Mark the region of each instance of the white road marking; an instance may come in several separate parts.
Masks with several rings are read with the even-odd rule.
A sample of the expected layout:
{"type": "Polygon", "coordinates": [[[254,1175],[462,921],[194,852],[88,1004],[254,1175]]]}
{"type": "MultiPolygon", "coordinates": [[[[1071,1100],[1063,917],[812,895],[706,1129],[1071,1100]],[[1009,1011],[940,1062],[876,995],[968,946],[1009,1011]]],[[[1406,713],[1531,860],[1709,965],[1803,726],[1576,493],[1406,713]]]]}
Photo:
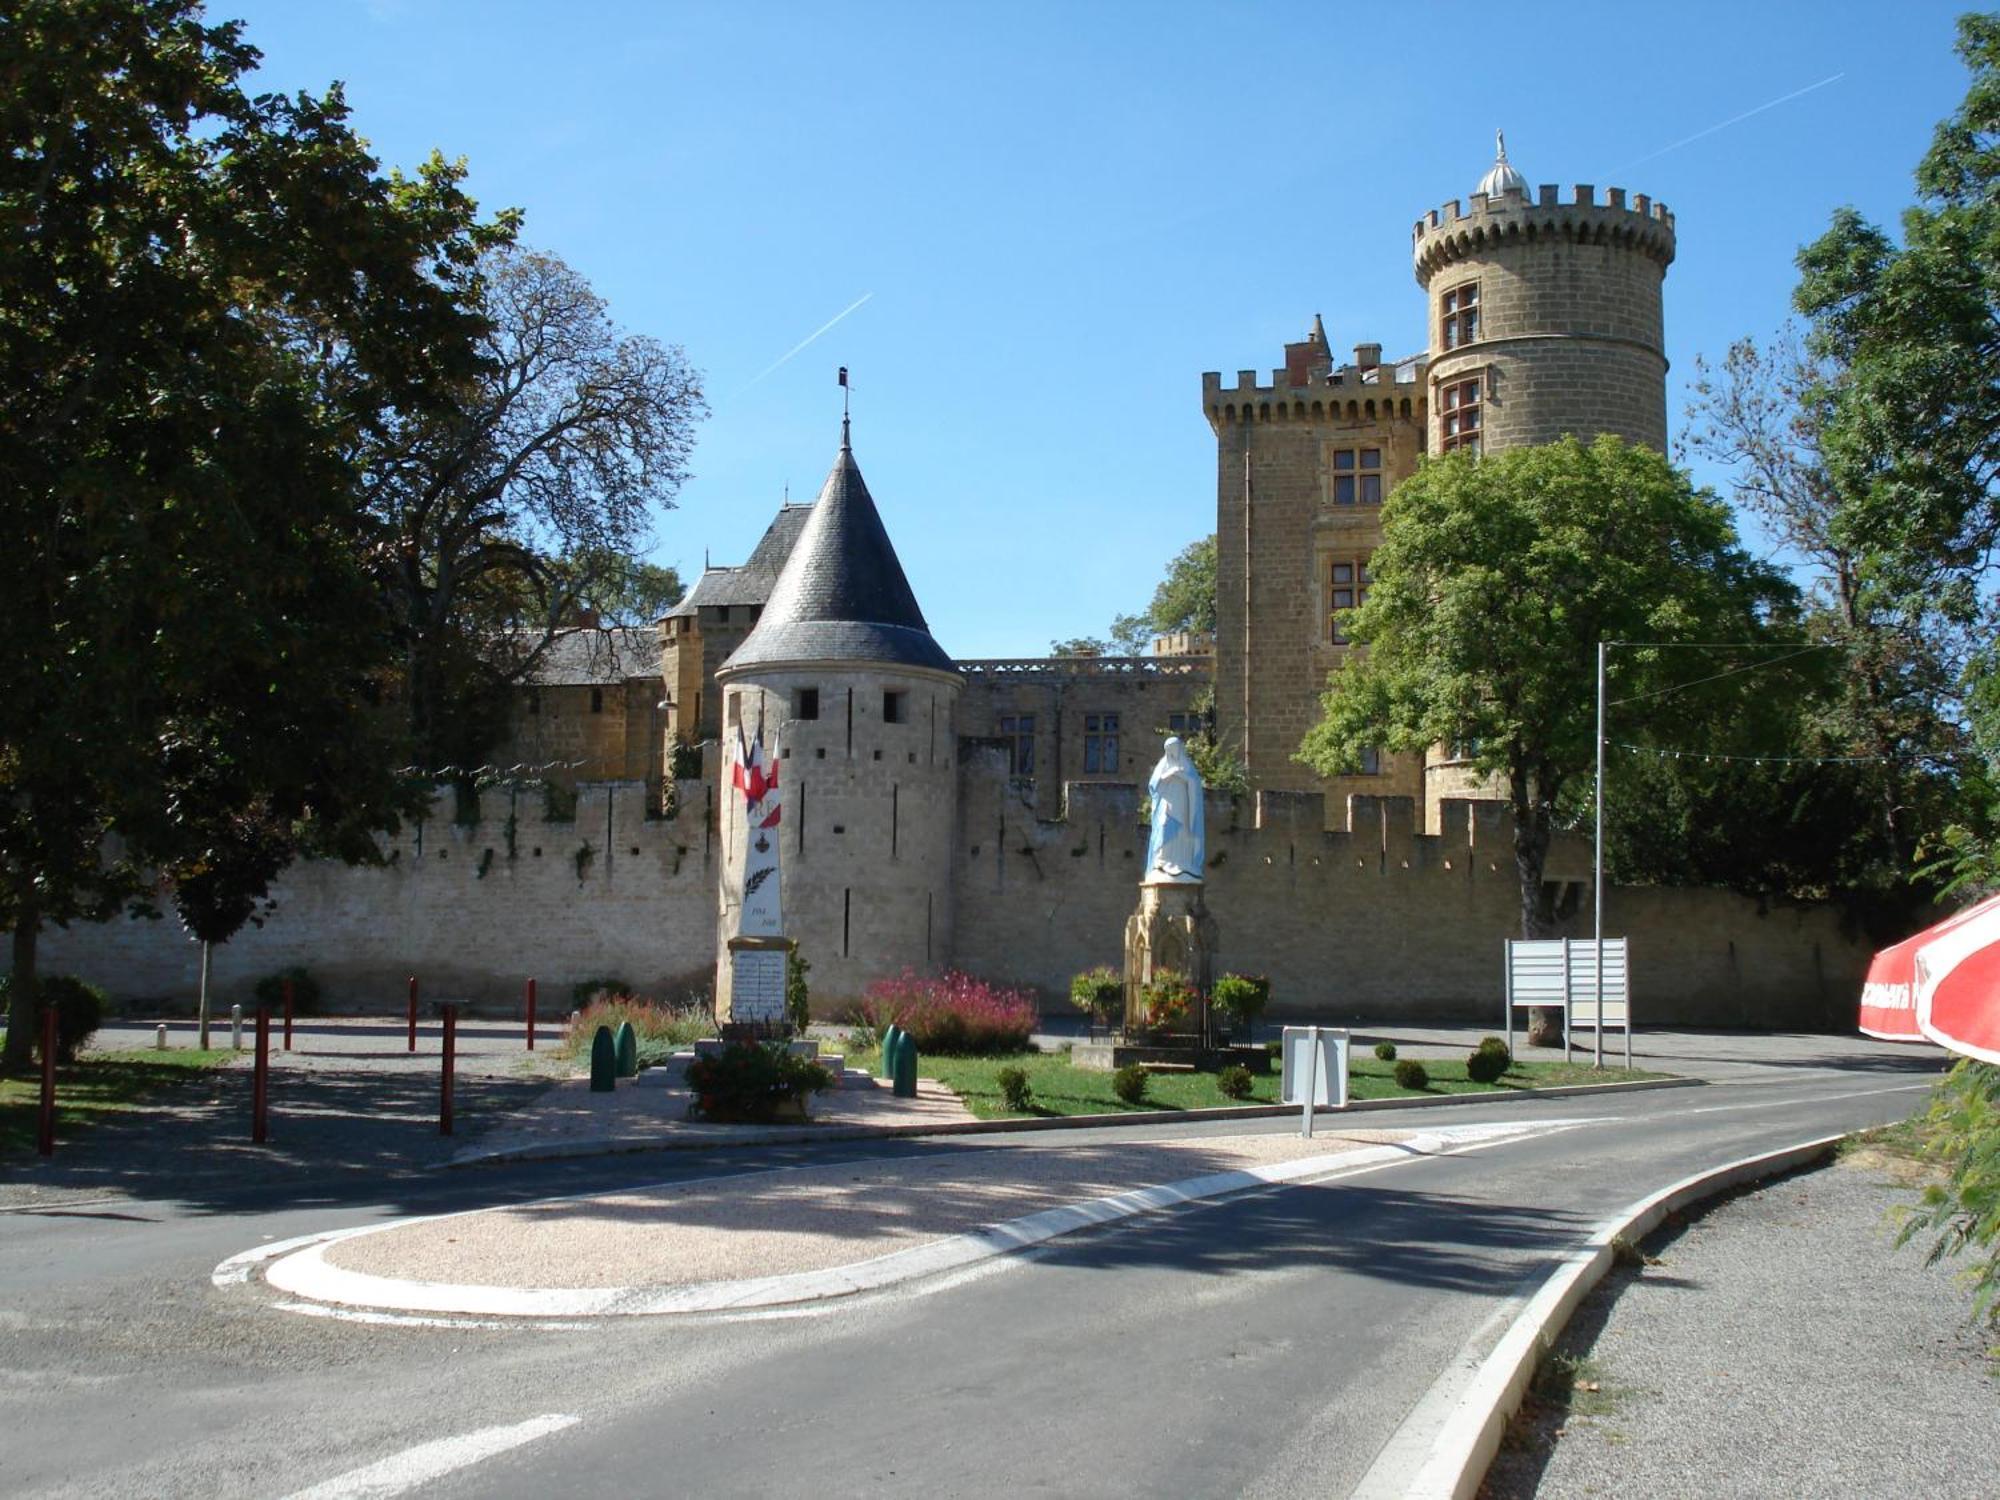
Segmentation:
{"type": "Polygon", "coordinates": [[[510,1331],[527,1328],[537,1331],[585,1331],[590,1324],[541,1321],[529,1323],[432,1316],[422,1316],[352,1309],[303,1302],[285,1301],[272,1304],[275,1309],[334,1320],[381,1325],[497,1331],[510,1331]]]}
{"type": "Polygon", "coordinates": [[[1935,1080],[1832,1095],[1814,1095],[1791,1099],[1756,1103],[1717,1105],[1668,1111],[1647,1118],[1660,1119],[1717,1113],[1729,1113],[1802,1106],[1920,1090],[1929,1091],[1934,1085],[1935,1080]]]}
{"type": "Polygon", "coordinates": [[[286,1500],[385,1500],[445,1475],[575,1425],[581,1420],[575,1415],[547,1414],[516,1424],[481,1429],[455,1437],[428,1442],[292,1494],[286,1500]]]}

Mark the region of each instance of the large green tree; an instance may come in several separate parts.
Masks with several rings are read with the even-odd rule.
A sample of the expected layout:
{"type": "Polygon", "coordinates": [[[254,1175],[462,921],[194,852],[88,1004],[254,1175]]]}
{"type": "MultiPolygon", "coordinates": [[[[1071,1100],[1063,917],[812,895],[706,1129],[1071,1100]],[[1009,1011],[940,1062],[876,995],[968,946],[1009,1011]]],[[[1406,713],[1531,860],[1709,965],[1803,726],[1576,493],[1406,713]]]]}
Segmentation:
{"type": "MultiPolygon", "coordinates": [[[[1728,507],[1651,451],[1602,436],[1587,448],[1573,439],[1479,458],[1457,453],[1424,463],[1384,504],[1384,544],[1373,554],[1371,591],[1346,628],[1359,645],[1329,680],[1320,722],[1305,736],[1298,758],[1325,775],[1352,771],[1371,746],[1418,752],[1440,744],[1460,747],[1478,771],[1502,780],[1514,817],[1513,847],[1525,937],[1545,936],[1555,923],[1554,892],[1542,877],[1567,792],[1594,767],[1596,646],[1600,640],[1657,643],[1760,639],[1795,600],[1791,585],[1740,547],[1728,507]]],[[[1690,686],[1693,677],[1666,644],[1619,648],[1615,686],[1625,732],[1640,737],[1665,719],[1681,726],[1713,702],[1723,683],[1690,686]]]]}
{"type": "Polygon", "coordinates": [[[365,564],[377,541],[352,459],[375,434],[478,371],[478,255],[510,226],[482,227],[454,168],[434,159],[414,179],[383,175],[347,124],[341,96],[250,96],[241,83],[258,58],[234,24],[207,25],[193,0],[19,0],[0,19],[0,449],[9,542],[0,552],[0,922],[12,930],[12,998],[3,1068],[23,1065],[32,1039],[37,937],[46,924],[106,918],[168,871],[195,881],[219,849],[258,885],[270,842],[356,852],[362,831],[391,817],[396,790],[366,707],[385,688],[393,625],[365,564]]]}
{"type": "MultiPolygon", "coordinates": [[[[1802,252],[1798,305],[1811,321],[1813,351],[1842,372],[1812,393],[1824,405],[1825,462],[1842,495],[1835,531],[1857,558],[1859,591],[1871,608],[1894,612],[1952,678],[1958,704],[1989,769],[2000,752],[2000,606],[1994,585],[2000,560],[2000,15],[1976,14],[1960,18],[1957,47],[1972,77],[1963,102],[1939,127],[1916,172],[1917,203],[1903,214],[1900,243],[1850,209],[1837,213],[1827,232],[1802,252]]],[[[1975,847],[1991,830],[1960,825],[1961,847],[1975,847]]]]}

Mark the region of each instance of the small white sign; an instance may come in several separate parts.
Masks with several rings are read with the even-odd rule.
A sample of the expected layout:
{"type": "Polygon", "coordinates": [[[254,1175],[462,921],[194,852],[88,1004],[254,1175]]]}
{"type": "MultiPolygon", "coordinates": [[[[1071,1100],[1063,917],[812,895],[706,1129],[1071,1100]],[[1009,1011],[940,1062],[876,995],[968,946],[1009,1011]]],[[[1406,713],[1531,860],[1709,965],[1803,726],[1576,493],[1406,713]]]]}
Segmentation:
{"type": "Polygon", "coordinates": [[[1285,1027],[1283,1032],[1281,1086],[1281,1102],[1305,1108],[1309,1097],[1313,1107],[1346,1108],[1348,1100],[1348,1075],[1350,1034],[1346,1029],[1311,1027],[1285,1027]]]}

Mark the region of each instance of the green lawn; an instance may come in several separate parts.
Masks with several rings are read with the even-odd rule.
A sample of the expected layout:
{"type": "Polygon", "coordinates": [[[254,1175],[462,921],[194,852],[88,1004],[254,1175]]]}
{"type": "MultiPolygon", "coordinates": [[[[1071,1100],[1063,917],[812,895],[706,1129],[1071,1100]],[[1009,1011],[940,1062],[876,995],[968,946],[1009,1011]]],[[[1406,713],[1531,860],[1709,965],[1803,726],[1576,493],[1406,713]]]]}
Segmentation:
{"type": "MultiPolygon", "coordinates": [[[[1130,1112],[1139,1109],[1194,1109],[1277,1103],[1279,1074],[1253,1075],[1251,1096],[1242,1100],[1228,1099],[1216,1087],[1215,1074],[1162,1072],[1150,1075],[1146,1102],[1136,1106],[1124,1103],[1111,1091],[1112,1074],[1073,1067],[1065,1055],[1032,1053],[997,1058],[921,1057],[918,1071],[958,1093],[975,1116],[983,1119],[1016,1117],[1004,1106],[995,1076],[1003,1067],[1020,1067],[1029,1075],[1034,1097],[1031,1117],[1130,1112]]],[[[1349,1094],[1353,1100],[1485,1092],[1509,1092],[1527,1088],[1659,1078],[1666,1075],[1608,1067],[1596,1071],[1587,1064],[1519,1061],[1496,1083],[1482,1086],[1467,1079],[1464,1058],[1424,1062],[1431,1081],[1426,1091],[1402,1090],[1391,1077],[1394,1064],[1366,1055],[1351,1059],[1349,1094]]],[[[847,1065],[879,1072],[879,1054],[848,1052],[847,1065]]]]}
{"type": "MultiPolygon", "coordinates": [[[[77,1063],[57,1068],[57,1136],[61,1138],[114,1112],[127,1111],[158,1100],[160,1096],[199,1080],[208,1071],[245,1055],[228,1050],[183,1048],[174,1050],[87,1051],[77,1063]]],[[[35,1150],[40,1093],[40,1067],[27,1076],[0,1078],[0,1156],[35,1150]]]]}

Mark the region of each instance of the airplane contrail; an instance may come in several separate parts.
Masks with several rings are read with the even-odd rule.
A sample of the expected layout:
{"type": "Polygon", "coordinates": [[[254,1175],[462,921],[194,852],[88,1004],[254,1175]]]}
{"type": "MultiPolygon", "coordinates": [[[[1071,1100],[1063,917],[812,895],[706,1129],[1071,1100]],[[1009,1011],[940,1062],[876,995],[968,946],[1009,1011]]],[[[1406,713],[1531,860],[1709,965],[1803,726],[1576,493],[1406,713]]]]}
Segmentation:
{"type": "Polygon", "coordinates": [[[1846,76],[1843,71],[1755,107],[1729,119],[1704,129],[1614,169],[1614,173],[1621,173],[1747,120],[1757,115],[1842,80],[1846,76]]]}
{"type": "Polygon", "coordinates": [[[864,294],[794,346],[778,359],[759,373],[741,389],[747,391],[784,365],[872,298],[873,291],[864,294]]]}

